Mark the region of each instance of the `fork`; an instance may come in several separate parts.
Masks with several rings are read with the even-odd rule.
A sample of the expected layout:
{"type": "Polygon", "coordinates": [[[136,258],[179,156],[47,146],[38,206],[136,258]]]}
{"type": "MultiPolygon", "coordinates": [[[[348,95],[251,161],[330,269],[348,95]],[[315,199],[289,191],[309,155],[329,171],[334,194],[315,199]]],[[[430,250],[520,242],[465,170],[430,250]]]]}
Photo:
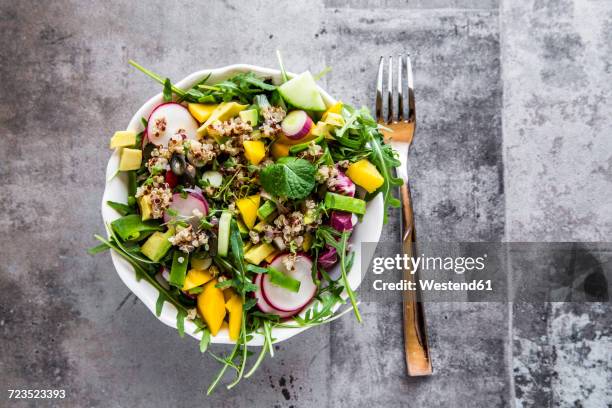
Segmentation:
{"type": "MultiPolygon", "coordinates": [[[[393,82],[393,57],[388,58],[388,67],[386,99],[387,111],[385,116],[383,105],[383,83],[385,58],[381,56],[379,64],[376,91],[376,118],[379,123],[392,131],[382,130],[386,142],[391,144],[398,153],[401,166],[396,169],[397,176],[404,181],[399,190],[402,204],[402,251],[409,257],[413,257],[416,238],[415,232],[413,211],[407,172],[407,163],[409,150],[413,139],[416,125],[416,118],[413,75],[411,61],[409,54],[405,57],[407,88],[407,113],[404,114],[403,72],[404,58],[400,55],[398,59],[396,89],[397,87],[397,105],[394,107],[393,82]]],[[[432,366],[429,350],[423,306],[418,285],[415,290],[403,290],[403,320],[404,344],[408,376],[424,376],[432,374],[432,366]]],[[[403,279],[415,283],[417,274],[410,267],[403,270],[403,279]]]]}

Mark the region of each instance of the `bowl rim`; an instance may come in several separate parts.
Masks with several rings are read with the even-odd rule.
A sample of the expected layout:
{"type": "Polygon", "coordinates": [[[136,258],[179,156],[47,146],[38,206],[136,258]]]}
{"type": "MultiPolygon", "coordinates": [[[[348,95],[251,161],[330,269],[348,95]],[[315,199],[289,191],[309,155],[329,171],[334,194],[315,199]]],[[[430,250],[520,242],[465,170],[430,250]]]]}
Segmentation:
{"type": "MultiPolygon", "coordinates": [[[[156,318],[168,326],[176,329],[176,318],[178,311],[171,303],[165,301],[159,316],[155,313],[158,291],[144,279],[136,280],[134,268],[124,259],[114,251],[110,251],[113,264],[119,277],[132,293],[137,296],[156,318]]],[[[109,200],[124,202],[127,195],[127,177],[117,171],[119,160],[119,150],[115,149],[108,162],[106,172],[106,181],[101,206],[102,217],[109,237],[108,224],[121,216],[105,203],[109,200]]],[[[173,85],[186,89],[209,74],[213,81],[222,80],[238,73],[251,71],[260,76],[272,78],[274,82],[278,82],[281,74],[280,70],[245,64],[234,64],[218,68],[199,70],[190,74],[173,85]]],[[[378,243],[382,232],[384,205],[381,193],[367,203],[368,208],[362,220],[356,227],[350,243],[355,246],[365,242],[378,243]],[[367,239],[352,239],[362,230],[367,232],[367,239]],[[364,220],[368,221],[366,227],[364,220]]],[[[141,118],[146,117],[158,104],[163,103],[163,97],[161,92],[147,100],[131,118],[127,130],[139,132],[143,129],[141,118]]],[[[363,263],[368,264],[373,254],[368,252],[362,260],[361,248],[355,248],[355,257],[352,268],[348,273],[349,284],[354,291],[360,286],[363,276],[360,270],[363,263]]],[[[313,326],[307,326],[296,328],[274,328],[272,332],[276,344],[294,336],[313,326]]],[[[227,344],[236,344],[229,337],[228,329],[222,328],[216,336],[210,338],[212,343],[227,344]]],[[[185,333],[196,339],[201,339],[201,334],[196,332],[197,326],[186,318],[184,327],[185,333]]],[[[327,107],[338,102],[319,86],[317,86],[327,107]]],[[[252,346],[262,346],[264,341],[263,335],[255,333],[247,345],[252,346]]],[[[312,306],[312,302],[299,313],[302,314],[312,306]]],[[[341,297],[347,298],[345,290],[341,297]]],[[[340,304],[333,309],[335,313],[340,304]]],[[[288,73],[290,77],[296,74],[288,73]]]]}

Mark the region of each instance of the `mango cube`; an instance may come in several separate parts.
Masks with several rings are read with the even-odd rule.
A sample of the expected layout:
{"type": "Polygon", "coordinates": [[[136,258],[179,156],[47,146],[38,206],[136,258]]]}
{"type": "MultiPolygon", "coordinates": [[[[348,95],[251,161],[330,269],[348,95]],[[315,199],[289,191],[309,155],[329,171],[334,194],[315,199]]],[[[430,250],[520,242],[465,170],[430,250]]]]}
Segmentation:
{"type": "Polygon", "coordinates": [[[323,114],[322,119],[325,122],[329,114],[341,114],[343,106],[343,104],[340,100],[333,105],[327,109],[325,113],[323,114]]]}
{"type": "Polygon", "coordinates": [[[272,156],[276,159],[278,159],[282,157],[287,157],[289,154],[289,150],[290,146],[285,144],[284,144],[276,142],[271,145],[271,152],[272,156]]]}
{"type": "Polygon", "coordinates": [[[218,106],[218,104],[208,104],[188,103],[188,109],[191,114],[199,123],[203,123],[210,117],[212,113],[218,106]]]}
{"type": "Polygon", "coordinates": [[[260,163],[264,158],[266,153],[265,149],[265,145],[263,141],[257,140],[248,140],[243,142],[243,144],[245,151],[245,156],[251,164],[256,165],[260,163]]]}
{"type": "Polygon", "coordinates": [[[222,325],[226,314],[225,301],[222,290],[216,287],[217,279],[214,279],[206,284],[203,291],[197,296],[197,308],[210,330],[212,335],[216,336],[222,325]]]}
{"type": "Polygon", "coordinates": [[[243,312],[243,305],[242,300],[240,296],[235,294],[226,302],[225,306],[229,314],[229,322],[228,326],[230,339],[237,340],[240,334],[242,322],[243,312]]]}
{"type": "Polygon", "coordinates": [[[119,170],[122,171],[138,170],[140,168],[142,160],[142,151],[139,149],[123,148],[121,152],[120,157],[119,170]]]}
{"type": "Polygon", "coordinates": [[[383,176],[382,176],[374,165],[366,159],[362,159],[350,165],[345,174],[356,184],[362,187],[370,193],[375,191],[383,184],[384,180],[383,176]]]}
{"type": "Polygon", "coordinates": [[[311,131],[311,134],[316,137],[322,136],[326,138],[327,139],[334,139],[330,132],[330,126],[326,123],[322,121],[319,121],[311,131]]]}
{"type": "Polygon", "coordinates": [[[116,148],[134,146],[136,142],[136,133],[131,131],[117,131],[113,136],[110,141],[110,148],[112,149],[116,148]]]}
{"type": "Polygon", "coordinates": [[[339,114],[331,113],[330,113],[324,121],[327,125],[334,127],[340,127],[344,126],[345,122],[344,118],[339,114]]]}
{"type": "Polygon", "coordinates": [[[257,211],[259,207],[260,201],[260,195],[257,194],[237,200],[236,205],[242,217],[243,221],[247,228],[252,229],[257,219],[257,211]]]}
{"type": "Polygon", "coordinates": [[[209,271],[205,270],[197,269],[190,269],[187,273],[185,279],[184,284],[182,288],[183,291],[187,291],[204,284],[208,282],[213,279],[213,275],[209,271]]]}

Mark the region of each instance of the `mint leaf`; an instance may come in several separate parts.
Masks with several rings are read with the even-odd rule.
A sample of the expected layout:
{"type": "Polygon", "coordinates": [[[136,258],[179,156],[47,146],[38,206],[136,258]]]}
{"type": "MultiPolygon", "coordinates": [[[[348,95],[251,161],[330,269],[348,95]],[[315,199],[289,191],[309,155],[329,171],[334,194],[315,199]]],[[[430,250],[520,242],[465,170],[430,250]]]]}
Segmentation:
{"type": "Polygon", "coordinates": [[[303,159],[292,157],[285,157],[280,159],[274,164],[264,168],[260,175],[260,180],[263,187],[267,192],[275,196],[281,196],[293,199],[301,199],[309,195],[315,186],[315,176],[316,168],[309,162],[303,159]]]}

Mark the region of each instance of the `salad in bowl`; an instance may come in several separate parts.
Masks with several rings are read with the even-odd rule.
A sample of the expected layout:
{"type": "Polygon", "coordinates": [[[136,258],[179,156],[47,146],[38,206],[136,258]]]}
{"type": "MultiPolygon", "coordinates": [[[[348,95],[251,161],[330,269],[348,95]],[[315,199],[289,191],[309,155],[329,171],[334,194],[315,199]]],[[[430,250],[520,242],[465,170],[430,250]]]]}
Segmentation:
{"type": "Polygon", "coordinates": [[[391,173],[399,163],[392,148],[384,143],[379,127],[365,108],[357,109],[335,100],[319,88],[311,72],[294,75],[278,70],[242,65],[197,72],[176,84],[132,62],[131,64],[163,85],[163,92],[141,107],[126,130],[118,130],[109,141],[114,152],[109,163],[102,211],[108,237],[96,236],[101,243],[89,251],[94,254],[112,248],[113,261],[123,281],[163,322],[176,328],[181,336],[188,334],[199,339],[202,353],[210,342],[235,344],[228,357],[214,356],[223,366],[208,390],[210,394],[229,367],[237,373],[229,388],[253,373],[267,355],[273,355],[273,345],[305,329],[331,321],[351,311],[361,321],[355,291],[361,280],[359,268],[361,257],[354,243],[378,240],[388,207],[398,204],[391,191],[398,181],[391,173]],[[263,346],[250,363],[248,346],[263,346]]]}

